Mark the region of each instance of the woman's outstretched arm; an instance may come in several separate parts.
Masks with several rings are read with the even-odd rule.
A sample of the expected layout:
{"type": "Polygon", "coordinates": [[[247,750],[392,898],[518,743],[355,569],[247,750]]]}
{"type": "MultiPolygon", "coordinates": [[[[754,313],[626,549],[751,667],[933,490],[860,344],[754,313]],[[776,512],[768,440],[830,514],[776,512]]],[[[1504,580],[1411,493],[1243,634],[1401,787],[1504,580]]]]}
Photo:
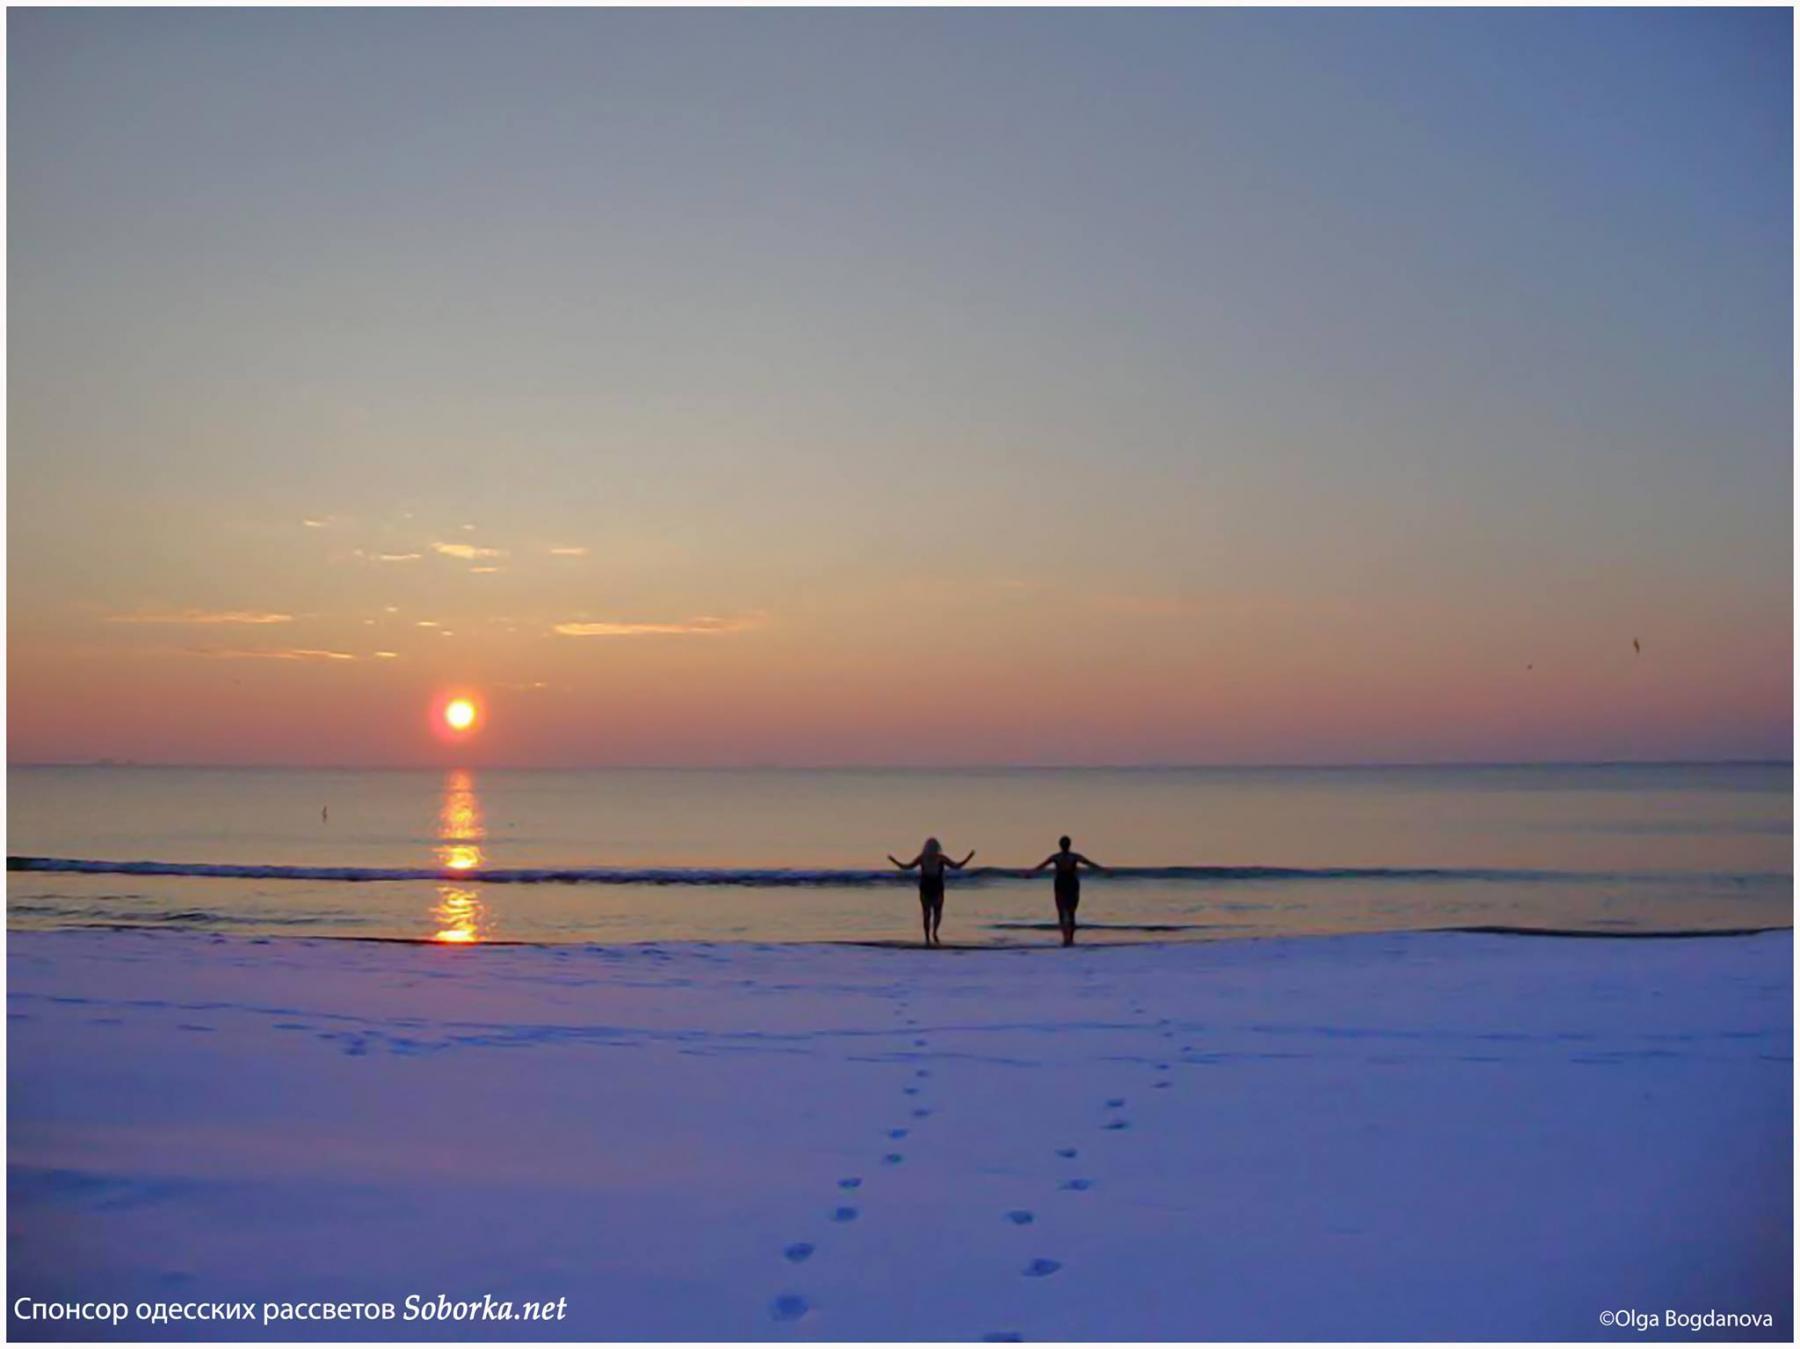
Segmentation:
{"type": "Polygon", "coordinates": [[[916,856],[912,861],[903,863],[890,854],[887,859],[896,867],[902,870],[911,870],[919,865],[922,855],[916,856]]]}
{"type": "Polygon", "coordinates": [[[945,860],[948,865],[956,869],[962,869],[975,855],[975,850],[971,850],[964,858],[959,861],[951,859],[946,856],[945,860]]]}
{"type": "Polygon", "coordinates": [[[1033,872],[1040,871],[1051,865],[1055,862],[1057,854],[1052,854],[1034,867],[1030,869],[1033,872]]]}
{"type": "Polygon", "coordinates": [[[1110,873],[1110,869],[1080,854],[1076,854],[1076,861],[1078,865],[1084,865],[1089,868],[1098,871],[1110,873]]]}

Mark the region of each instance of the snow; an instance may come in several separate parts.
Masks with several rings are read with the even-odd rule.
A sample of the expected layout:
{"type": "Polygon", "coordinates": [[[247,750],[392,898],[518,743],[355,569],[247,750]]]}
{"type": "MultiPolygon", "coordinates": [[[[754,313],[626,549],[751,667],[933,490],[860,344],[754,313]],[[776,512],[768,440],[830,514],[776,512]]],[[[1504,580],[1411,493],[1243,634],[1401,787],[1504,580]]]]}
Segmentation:
{"type": "MultiPolygon", "coordinates": [[[[1771,1329],[1652,1333],[1648,1338],[1792,1338],[1792,933],[1673,940],[1410,934],[1058,949],[943,951],[822,946],[456,947],[129,932],[58,932],[9,936],[9,1298],[277,1302],[568,1298],[562,1322],[121,1326],[124,1337],[523,1337],[635,1339],[1647,1338],[1599,1323],[1606,1310],[1771,1313],[1771,1329]]],[[[69,1336],[67,1326],[11,1319],[14,1338],[69,1336]]]]}

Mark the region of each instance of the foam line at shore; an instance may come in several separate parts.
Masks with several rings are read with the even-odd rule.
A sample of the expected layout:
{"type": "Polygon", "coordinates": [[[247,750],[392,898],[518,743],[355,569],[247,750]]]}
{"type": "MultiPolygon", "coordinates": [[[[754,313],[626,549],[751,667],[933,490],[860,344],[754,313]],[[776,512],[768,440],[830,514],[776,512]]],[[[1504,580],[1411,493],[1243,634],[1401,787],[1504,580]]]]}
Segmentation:
{"type": "MultiPolygon", "coordinates": [[[[448,943],[434,936],[290,931],[259,935],[253,932],[212,933],[210,922],[250,922],[211,915],[177,915],[173,921],[86,922],[47,931],[60,934],[91,933],[211,935],[217,940],[253,940],[259,945],[286,942],[402,946],[474,952],[490,949],[631,953],[692,949],[754,951],[828,949],[864,949],[912,952],[1005,953],[1060,953],[1065,949],[1057,942],[1004,938],[991,941],[946,941],[928,949],[915,936],[776,939],[764,940],[636,938],[631,940],[494,938],[468,943],[448,943]]],[[[1604,941],[1751,938],[1794,931],[1790,926],[1628,930],[1482,925],[1265,933],[1225,938],[1230,942],[1314,943],[1381,937],[1489,937],[1599,940],[1604,941]]],[[[1092,938],[1096,932],[1132,933],[1137,940],[1090,940],[1077,943],[1082,951],[1119,952],[1199,944],[1171,939],[1170,933],[1193,929],[1173,925],[1082,924],[1080,931],[1092,938]]],[[[1033,928],[1031,924],[988,924],[986,930],[1033,928]]],[[[40,931],[13,930],[10,935],[45,935],[40,931]]],[[[298,928],[313,920],[292,920],[287,926],[298,928]]],[[[1042,929],[1055,933],[1057,924],[1043,924],[1042,929]]]]}
{"type": "MultiPolygon", "coordinates": [[[[782,887],[859,887],[917,883],[914,875],[893,869],[637,867],[448,868],[181,862],[8,856],[7,870],[25,872],[357,882],[444,881],[490,884],[543,884],[782,887]]],[[[1269,880],[1297,881],[1316,880],[1471,881],[1513,882],[1613,880],[1612,873],[1483,868],[1323,867],[1169,865],[1115,867],[1104,873],[1107,880],[1223,883],[1269,880]]],[[[978,867],[957,874],[959,883],[1042,878],[1035,872],[1018,868],[978,867]]]]}

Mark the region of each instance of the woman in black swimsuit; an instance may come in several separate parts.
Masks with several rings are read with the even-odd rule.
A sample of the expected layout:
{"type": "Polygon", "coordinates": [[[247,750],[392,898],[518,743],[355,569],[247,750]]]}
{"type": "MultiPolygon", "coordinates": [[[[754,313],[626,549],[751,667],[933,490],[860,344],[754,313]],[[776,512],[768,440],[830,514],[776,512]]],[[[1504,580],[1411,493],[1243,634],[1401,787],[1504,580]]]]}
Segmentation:
{"type": "Polygon", "coordinates": [[[1103,871],[1108,869],[1071,850],[1071,838],[1063,835],[1059,840],[1059,851],[1046,858],[1034,870],[1055,865],[1054,890],[1059,926],[1065,947],[1073,945],[1076,925],[1076,913],[1080,896],[1080,867],[1103,871]]]}
{"type": "Polygon", "coordinates": [[[962,869],[976,854],[973,849],[960,861],[950,858],[944,853],[938,840],[933,837],[926,840],[919,854],[910,862],[902,862],[888,854],[888,860],[902,870],[919,869],[919,890],[926,946],[940,945],[937,934],[942,915],[946,868],[962,869]]]}

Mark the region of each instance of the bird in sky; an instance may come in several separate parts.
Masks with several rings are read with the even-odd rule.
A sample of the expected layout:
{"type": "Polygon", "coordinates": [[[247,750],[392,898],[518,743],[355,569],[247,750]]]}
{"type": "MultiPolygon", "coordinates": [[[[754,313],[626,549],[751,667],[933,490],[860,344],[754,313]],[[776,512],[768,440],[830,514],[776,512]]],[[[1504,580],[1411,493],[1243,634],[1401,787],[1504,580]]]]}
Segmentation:
{"type": "Polygon", "coordinates": [[[1641,647],[1638,639],[1634,638],[1633,643],[1634,652],[1640,654],[1641,654],[1641,647]]]}

